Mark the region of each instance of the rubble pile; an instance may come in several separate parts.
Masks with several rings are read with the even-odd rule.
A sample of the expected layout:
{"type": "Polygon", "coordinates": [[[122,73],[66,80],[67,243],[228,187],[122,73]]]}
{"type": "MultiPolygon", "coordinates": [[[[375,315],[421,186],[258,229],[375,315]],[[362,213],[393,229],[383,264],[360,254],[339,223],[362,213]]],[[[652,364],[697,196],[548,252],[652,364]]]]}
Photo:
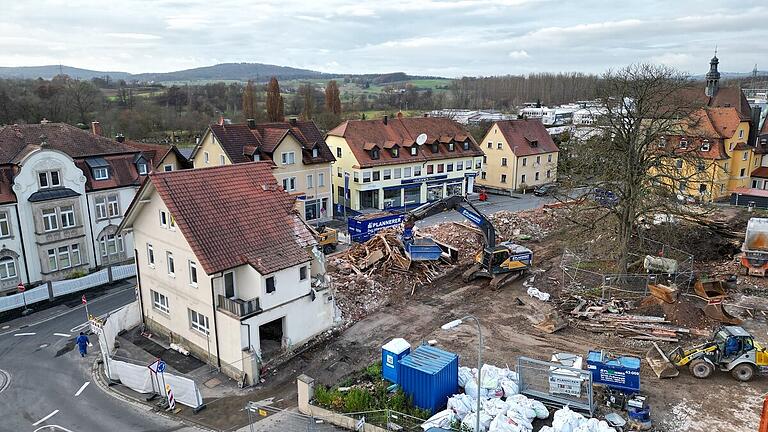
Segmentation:
{"type": "Polygon", "coordinates": [[[464,261],[467,259],[474,259],[474,257],[483,247],[482,232],[477,228],[464,222],[447,222],[421,229],[416,232],[457,249],[459,254],[459,261],[464,261]]]}
{"type": "Polygon", "coordinates": [[[530,211],[518,212],[502,211],[495,213],[489,217],[495,228],[498,236],[505,240],[515,240],[513,239],[540,241],[544,239],[555,226],[554,218],[550,217],[553,211],[549,209],[535,209],[530,211]]]}
{"type": "Polygon", "coordinates": [[[346,251],[329,259],[329,270],[333,279],[336,292],[336,302],[342,312],[342,316],[349,322],[357,321],[386,302],[393,296],[411,294],[419,287],[432,282],[443,275],[454,266],[438,261],[424,261],[412,262],[406,255],[395,229],[382,230],[365,243],[356,244],[346,251]]]}

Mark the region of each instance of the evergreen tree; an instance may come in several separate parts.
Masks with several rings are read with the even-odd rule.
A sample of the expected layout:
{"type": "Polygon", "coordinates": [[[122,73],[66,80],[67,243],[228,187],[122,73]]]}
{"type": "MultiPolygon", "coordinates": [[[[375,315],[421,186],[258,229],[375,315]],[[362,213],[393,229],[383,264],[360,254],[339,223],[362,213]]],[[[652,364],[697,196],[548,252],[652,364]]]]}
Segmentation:
{"type": "Polygon", "coordinates": [[[243,114],[245,119],[256,119],[256,98],[254,85],[252,81],[248,79],[247,85],[245,86],[242,98],[242,106],[243,114]]]}
{"type": "Polygon", "coordinates": [[[337,116],[341,115],[341,107],[340,94],[338,86],[336,80],[332,80],[327,83],[325,94],[325,106],[327,111],[337,116]]]}
{"type": "Polygon", "coordinates": [[[276,78],[272,77],[269,82],[267,90],[266,107],[268,121],[272,122],[283,121],[284,117],[283,99],[280,93],[280,89],[279,84],[276,78]]]}

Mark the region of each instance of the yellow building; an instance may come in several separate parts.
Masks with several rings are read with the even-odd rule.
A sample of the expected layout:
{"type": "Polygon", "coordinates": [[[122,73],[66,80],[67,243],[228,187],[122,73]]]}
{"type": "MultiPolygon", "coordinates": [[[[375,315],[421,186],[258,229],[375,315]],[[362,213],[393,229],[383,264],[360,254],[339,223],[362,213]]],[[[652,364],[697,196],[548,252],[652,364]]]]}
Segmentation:
{"type": "Polygon", "coordinates": [[[465,195],[473,192],[475,179],[482,166],[482,151],[469,133],[458,123],[450,119],[426,117],[390,119],[386,116],[378,120],[348,120],[330,131],[326,137],[326,141],[336,157],[333,172],[334,197],[336,203],[344,204],[345,177],[349,178],[349,200],[346,204],[351,210],[408,208],[453,195],[465,195]]]}
{"type": "MultiPolygon", "coordinates": [[[[125,141],[125,143],[132,147],[142,151],[143,155],[148,158],[151,166],[150,171],[162,171],[166,172],[192,168],[192,164],[179,150],[175,145],[171,145],[142,143],[131,141],[125,141]]],[[[120,136],[117,140],[120,141],[120,136]]]]}
{"type": "Polygon", "coordinates": [[[556,181],[557,177],[557,165],[559,151],[548,132],[539,119],[501,120],[494,123],[481,142],[485,156],[485,163],[478,184],[491,191],[507,193],[531,188],[556,181]]]}
{"type": "Polygon", "coordinates": [[[307,222],[320,223],[332,218],[332,207],[331,164],[335,160],[315,122],[292,119],[288,122],[265,123],[260,124],[250,121],[246,124],[227,124],[223,122],[209,127],[192,154],[191,159],[195,168],[200,168],[253,161],[272,160],[274,168],[272,172],[283,188],[297,199],[297,210],[307,222]]]}

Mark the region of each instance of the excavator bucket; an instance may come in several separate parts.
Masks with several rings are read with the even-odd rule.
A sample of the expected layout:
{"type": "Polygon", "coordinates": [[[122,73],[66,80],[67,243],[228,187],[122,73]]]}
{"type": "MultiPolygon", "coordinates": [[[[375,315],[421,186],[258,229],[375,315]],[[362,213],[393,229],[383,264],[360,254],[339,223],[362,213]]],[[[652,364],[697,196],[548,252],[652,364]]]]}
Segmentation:
{"type": "Polygon", "coordinates": [[[652,348],[646,353],[646,360],[656,375],[660,378],[672,378],[678,376],[679,372],[676,366],[672,363],[668,357],[654,341],[652,348]]]}
{"type": "Polygon", "coordinates": [[[725,324],[738,325],[742,323],[742,320],[729,314],[723,307],[722,303],[708,303],[703,309],[704,314],[708,317],[718,321],[725,324]]]}

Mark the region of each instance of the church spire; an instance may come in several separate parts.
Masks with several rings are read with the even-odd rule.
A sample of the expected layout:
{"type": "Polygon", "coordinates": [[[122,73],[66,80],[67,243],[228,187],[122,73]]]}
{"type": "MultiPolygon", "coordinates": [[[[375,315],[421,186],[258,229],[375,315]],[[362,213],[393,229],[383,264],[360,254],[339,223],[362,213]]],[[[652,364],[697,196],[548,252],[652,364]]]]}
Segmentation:
{"type": "Polygon", "coordinates": [[[710,69],[706,76],[706,87],[705,94],[709,97],[714,97],[719,89],[719,80],[721,75],[718,70],[719,60],[717,56],[717,47],[715,50],[715,54],[710,62],[710,69]]]}

